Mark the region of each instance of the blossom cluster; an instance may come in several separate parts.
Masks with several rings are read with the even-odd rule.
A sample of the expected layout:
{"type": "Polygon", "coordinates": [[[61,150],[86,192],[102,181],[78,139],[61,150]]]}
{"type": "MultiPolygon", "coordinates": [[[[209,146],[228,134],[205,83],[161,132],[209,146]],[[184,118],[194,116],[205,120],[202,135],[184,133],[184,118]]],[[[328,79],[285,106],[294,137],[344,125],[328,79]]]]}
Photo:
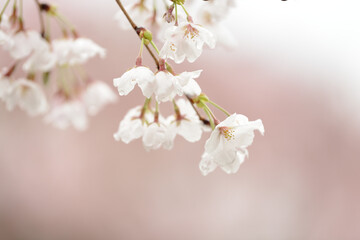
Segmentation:
{"type": "MultiPolygon", "coordinates": [[[[119,125],[118,131],[114,133],[115,140],[128,143],[141,137],[145,150],[172,149],[177,134],[189,142],[196,142],[200,140],[204,132],[211,132],[199,165],[202,174],[207,175],[218,167],[229,174],[237,172],[240,165],[248,155],[247,147],[253,143],[255,129],[264,135],[264,128],[261,120],[249,121],[246,116],[235,113],[231,114],[213,101],[203,92],[197,81],[200,77],[203,70],[177,72],[171,63],[180,64],[186,61],[193,64],[200,56],[205,48],[213,49],[218,44],[230,49],[237,44],[231,30],[224,24],[224,20],[235,5],[235,0],[210,0],[206,1],[182,0],[143,0],[131,1],[124,7],[121,0],[115,0],[121,10],[114,17],[123,30],[135,30],[139,37],[140,50],[133,67],[112,81],[120,96],[128,95],[136,86],[140,88],[145,100],[144,104],[130,109],[119,125]],[[145,46],[151,55],[158,68],[153,69],[143,64],[143,53],[145,46]],[[174,114],[164,117],[160,110],[160,105],[169,103],[173,106],[174,114]],[[226,118],[221,122],[210,108],[215,107],[225,114],[226,118]],[[155,39],[162,44],[161,48],[156,47],[155,39]],[[191,14],[197,12],[195,19],[191,14]],[[153,39],[153,32],[157,37],[153,39]]],[[[9,111],[17,107],[24,111],[30,116],[44,115],[44,121],[62,130],[71,126],[78,130],[85,130],[88,126],[88,116],[97,114],[104,106],[115,101],[117,97],[111,88],[103,82],[94,80],[86,72],[83,65],[94,57],[105,58],[106,50],[90,39],[81,37],[73,25],[52,5],[34,0],[38,8],[41,32],[25,28],[24,20],[22,16],[22,1],[7,0],[0,13],[0,45],[14,62],[0,71],[0,97],[9,111]],[[44,21],[44,17],[55,20],[62,33],[61,37],[56,38],[51,34],[49,21],[44,21]],[[6,15],[5,11],[10,2],[14,2],[11,16],[6,15]]]]}
{"type": "MultiPolygon", "coordinates": [[[[175,137],[179,135],[190,142],[200,141],[203,132],[211,131],[210,138],[206,141],[205,148],[199,167],[202,174],[206,175],[219,167],[227,173],[235,173],[248,154],[247,147],[253,143],[255,129],[264,134],[264,128],[261,120],[249,121],[246,116],[239,114],[230,114],[223,108],[208,98],[202,91],[197,81],[203,70],[187,71],[178,74],[170,64],[171,59],[178,65],[186,60],[191,63],[199,58],[205,47],[214,48],[217,42],[226,47],[231,47],[235,45],[231,32],[222,23],[223,18],[228,14],[230,8],[234,6],[234,1],[228,0],[212,0],[202,4],[208,4],[199,8],[199,14],[201,21],[196,22],[190,14],[184,0],[171,0],[169,5],[149,0],[136,2],[125,7],[132,19],[128,19],[131,24],[126,22],[123,10],[116,14],[115,19],[119,21],[119,25],[126,30],[131,26],[138,34],[140,38],[140,52],[135,61],[135,65],[119,77],[113,80],[114,85],[118,90],[120,96],[128,95],[137,84],[145,98],[145,105],[135,107],[128,112],[120,123],[118,130],[114,135],[115,140],[128,143],[141,137],[145,150],[164,148],[164,149],[172,149],[175,137]],[[151,45],[156,53],[154,59],[158,67],[155,71],[142,64],[142,53],[144,45],[151,45]],[[169,102],[174,106],[174,114],[167,117],[161,116],[159,104],[169,102]],[[223,122],[219,121],[208,105],[216,107],[225,113],[227,117],[223,122]],[[158,38],[163,44],[159,51],[154,41],[150,28],[157,32],[158,38]],[[164,11],[152,11],[150,6],[164,11]],[[207,117],[201,116],[199,109],[203,111],[207,117]]],[[[190,2],[190,7],[198,4],[190,2]]],[[[120,7],[123,7],[120,1],[117,1],[120,7]]]]}
{"type": "Polygon", "coordinates": [[[106,50],[88,38],[81,38],[73,26],[60,14],[56,8],[46,4],[38,4],[41,17],[44,13],[47,18],[54,18],[63,23],[61,27],[63,34],[62,38],[51,39],[49,26],[43,26],[42,32],[37,31],[26,28],[22,16],[20,3],[14,2],[13,12],[9,18],[2,10],[0,25],[0,45],[13,61],[11,65],[3,68],[0,74],[0,99],[5,103],[9,112],[17,106],[31,116],[45,115],[44,121],[62,129],[72,126],[80,131],[88,127],[88,115],[95,115],[104,105],[116,101],[116,96],[110,87],[104,83],[93,79],[87,75],[82,65],[95,56],[105,57],[106,50]]]}

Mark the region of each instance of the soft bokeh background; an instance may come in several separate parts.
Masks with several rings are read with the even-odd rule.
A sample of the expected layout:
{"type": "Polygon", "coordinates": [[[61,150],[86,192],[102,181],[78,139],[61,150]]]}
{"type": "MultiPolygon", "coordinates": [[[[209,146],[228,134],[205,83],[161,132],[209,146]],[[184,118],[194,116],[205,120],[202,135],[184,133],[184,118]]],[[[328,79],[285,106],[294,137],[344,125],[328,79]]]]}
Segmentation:
{"type": "MultiPolygon", "coordinates": [[[[44,124],[41,118],[30,118],[20,111],[8,112],[0,103],[0,239],[8,240],[121,239],[307,239],[360,239],[360,208],[359,171],[360,166],[359,89],[359,26],[358,5],[356,1],[294,0],[283,1],[239,0],[228,22],[238,38],[239,46],[229,52],[221,48],[205,52],[195,64],[182,64],[178,69],[187,70],[205,69],[199,81],[207,95],[230,111],[247,115],[252,120],[262,118],[266,131],[265,136],[256,135],[254,143],[249,149],[250,157],[235,175],[228,175],[218,170],[206,177],[201,176],[198,166],[207,134],[200,143],[191,144],[178,137],[173,151],[162,150],[146,152],[139,140],[128,145],[113,140],[112,134],[117,130],[119,122],[129,108],[142,103],[141,93],[137,90],[110,106],[91,119],[89,130],[83,133],[72,130],[60,131],[44,124]]],[[[60,10],[74,22],[82,35],[90,37],[108,50],[106,60],[92,60],[87,67],[92,76],[112,84],[112,79],[119,76],[134,63],[139,44],[135,33],[120,31],[112,17],[117,10],[115,1],[62,0],[57,2],[60,10]]],[[[37,13],[32,1],[25,1],[27,26],[37,26],[37,13]]],[[[0,66],[9,65],[9,59],[1,52],[0,66]]]]}

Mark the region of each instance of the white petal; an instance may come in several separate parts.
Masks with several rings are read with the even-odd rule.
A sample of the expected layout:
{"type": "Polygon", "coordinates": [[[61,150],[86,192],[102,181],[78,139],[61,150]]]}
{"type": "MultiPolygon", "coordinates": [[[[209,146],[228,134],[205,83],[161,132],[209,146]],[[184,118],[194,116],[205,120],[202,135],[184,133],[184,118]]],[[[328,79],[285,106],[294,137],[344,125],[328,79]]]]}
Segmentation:
{"type": "Polygon", "coordinates": [[[168,72],[160,71],[155,76],[155,93],[157,100],[157,101],[161,101],[164,102],[172,100],[175,96],[176,94],[175,89],[173,84],[174,78],[174,76],[168,72]]]}
{"type": "Polygon", "coordinates": [[[11,84],[6,97],[4,100],[6,101],[8,110],[11,110],[17,105],[23,110],[27,112],[29,116],[34,116],[39,115],[44,113],[48,110],[48,106],[47,99],[44,92],[38,84],[32,81],[25,79],[19,79],[11,84]]]}
{"type": "Polygon", "coordinates": [[[199,166],[201,173],[205,176],[212,172],[216,169],[217,165],[213,160],[213,159],[212,155],[207,153],[208,152],[204,152],[202,156],[202,158],[199,164],[199,166]]]}

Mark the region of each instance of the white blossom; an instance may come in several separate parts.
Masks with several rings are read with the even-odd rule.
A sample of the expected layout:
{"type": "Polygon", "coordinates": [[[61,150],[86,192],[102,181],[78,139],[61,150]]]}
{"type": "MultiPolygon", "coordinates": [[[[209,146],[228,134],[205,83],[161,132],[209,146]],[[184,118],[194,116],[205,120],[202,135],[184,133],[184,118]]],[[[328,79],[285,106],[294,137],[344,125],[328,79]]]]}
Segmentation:
{"type": "Polygon", "coordinates": [[[173,26],[167,29],[165,35],[166,40],[163,47],[160,51],[160,56],[163,58],[168,58],[172,59],[177,63],[183,62],[186,58],[189,62],[193,62],[201,55],[203,47],[205,43],[211,48],[215,48],[215,43],[216,41],[213,34],[209,31],[199,25],[194,24],[192,23],[184,22],[179,24],[179,26],[173,26]]]}
{"type": "Polygon", "coordinates": [[[20,31],[11,36],[11,41],[4,45],[3,44],[4,49],[8,51],[10,53],[11,57],[15,59],[16,60],[22,59],[30,55],[30,54],[40,42],[41,37],[39,33],[35,31],[20,31]]]}
{"type": "MultiPolygon", "coordinates": [[[[184,92],[183,88],[188,85],[189,81],[196,81],[193,79],[200,76],[202,69],[197,71],[189,72],[184,72],[180,74],[175,76],[170,73],[166,71],[159,71],[155,76],[154,90],[156,97],[157,101],[162,102],[170,101],[176,96],[182,96],[184,92]]],[[[192,88],[189,85],[188,88],[192,88]]]]}
{"type": "Polygon", "coordinates": [[[176,133],[181,136],[185,139],[190,142],[195,142],[201,139],[203,124],[190,102],[185,100],[181,98],[175,102],[179,108],[180,116],[174,115],[168,117],[167,122],[170,128],[172,128],[175,133],[174,138],[176,133]]]}
{"type": "Polygon", "coordinates": [[[31,72],[33,73],[38,71],[42,72],[46,72],[49,71],[55,66],[56,62],[56,55],[50,50],[50,46],[48,42],[41,38],[37,39],[37,43],[34,47],[33,52],[31,55],[24,64],[23,66],[23,70],[27,72],[31,72]]]}
{"type": "Polygon", "coordinates": [[[246,116],[238,114],[233,114],[217,125],[211,134],[205,145],[205,151],[202,157],[202,159],[199,165],[201,171],[203,175],[206,175],[214,170],[218,166],[228,174],[237,172],[240,165],[248,154],[247,147],[252,144],[254,137],[254,131],[257,130],[262,134],[264,133],[264,128],[261,120],[249,121],[246,116]]]}
{"type": "Polygon", "coordinates": [[[154,114],[150,111],[145,111],[142,116],[143,107],[137,106],[129,111],[119,125],[118,131],[114,135],[115,140],[120,141],[120,140],[127,144],[134,140],[142,137],[144,148],[148,151],[154,149],[158,149],[163,146],[166,149],[171,149],[173,145],[174,133],[168,126],[163,117],[159,115],[157,122],[154,122],[154,114]]]}
{"type": "Polygon", "coordinates": [[[195,98],[199,96],[202,92],[202,91],[199,85],[194,79],[190,79],[189,81],[182,89],[185,95],[191,98],[195,98]]]}
{"type": "Polygon", "coordinates": [[[174,134],[165,122],[161,120],[160,119],[158,123],[153,122],[145,129],[143,137],[143,143],[144,147],[147,151],[159,149],[161,147],[168,150],[172,149],[173,146],[174,134]]]}
{"type": "Polygon", "coordinates": [[[67,64],[72,66],[74,65],[83,64],[91,58],[96,56],[105,57],[106,52],[104,48],[101,47],[97,44],[91,40],[86,38],[79,38],[73,39],[69,38],[67,39],[59,39],[52,41],[53,50],[57,57],[57,61],[59,65],[65,65],[67,64]]]}
{"type": "Polygon", "coordinates": [[[132,140],[137,139],[143,136],[146,127],[145,123],[146,124],[140,117],[141,112],[142,110],[142,106],[138,106],[128,111],[123,120],[120,122],[119,127],[117,132],[113,135],[116,141],[120,141],[120,140],[127,144],[132,141],[132,140]]]}
{"type": "Polygon", "coordinates": [[[110,103],[112,103],[116,101],[116,96],[113,91],[112,91],[108,85],[100,81],[97,81],[90,83],[84,91],[82,95],[82,99],[84,103],[89,114],[90,115],[95,115],[106,105],[110,103]]]}
{"type": "Polygon", "coordinates": [[[87,129],[88,125],[88,119],[86,111],[86,108],[82,102],[78,100],[65,100],[55,105],[47,115],[45,116],[44,121],[49,124],[51,124],[55,127],[61,129],[65,129],[71,126],[78,130],[82,131],[87,129]]]}
{"type": "Polygon", "coordinates": [[[3,99],[6,103],[7,108],[9,111],[14,110],[15,106],[19,106],[20,108],[28,113],[28,115],[33,116],[39,115],[45,113],[48,109],[48,104],[47,99],[44,92],[40,86],[40,85],[33,81],[26,79],[22,78],[12,82],[11,82],[5,95],[3,99]]]}
{"type": "Polygon", "coordinates": [[[129,94],[134,88],[135,84],[137,84],[141,88],[142,92],[145,97],[150,98],[154,91],[154,74],[149,68],[141,66],[139,66],[131,69],[126,72],[119,78],[114,79],[113,82],[114,86],[118,88],[119,95],[121,96],[129,94]]]}

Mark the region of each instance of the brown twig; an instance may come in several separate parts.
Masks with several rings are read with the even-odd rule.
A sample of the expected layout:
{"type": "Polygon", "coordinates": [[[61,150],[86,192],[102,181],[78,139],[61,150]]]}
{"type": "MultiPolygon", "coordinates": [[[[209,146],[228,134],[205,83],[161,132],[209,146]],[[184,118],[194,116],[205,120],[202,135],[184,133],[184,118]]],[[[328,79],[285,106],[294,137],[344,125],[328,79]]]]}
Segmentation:
{"type": "Polygon", "coordinates": [[[45,28],[44,19],[42,13],[42,7],[39,1],[40,0],[35,0],[36,3],[38,7],[39,19],[40,21],[41,35],[44,39],[48,40],[45,35],[45,28]]]}
{"type": "MultiPolygon", "coordinates": [[[[141,38],[140,34],[142,29],[144,29],[145,28],[139,27],[138,27],[129,15],[123,5],[120,0],[115,0],[123,13],[138,36],[141,38]]],[[[158,70],[159,68],[159,63],[158,59],[154,53],[150,48],[148,45],[145,45],[146,48],[149,53],[155,62],[157,67],[158,70]]]]}

